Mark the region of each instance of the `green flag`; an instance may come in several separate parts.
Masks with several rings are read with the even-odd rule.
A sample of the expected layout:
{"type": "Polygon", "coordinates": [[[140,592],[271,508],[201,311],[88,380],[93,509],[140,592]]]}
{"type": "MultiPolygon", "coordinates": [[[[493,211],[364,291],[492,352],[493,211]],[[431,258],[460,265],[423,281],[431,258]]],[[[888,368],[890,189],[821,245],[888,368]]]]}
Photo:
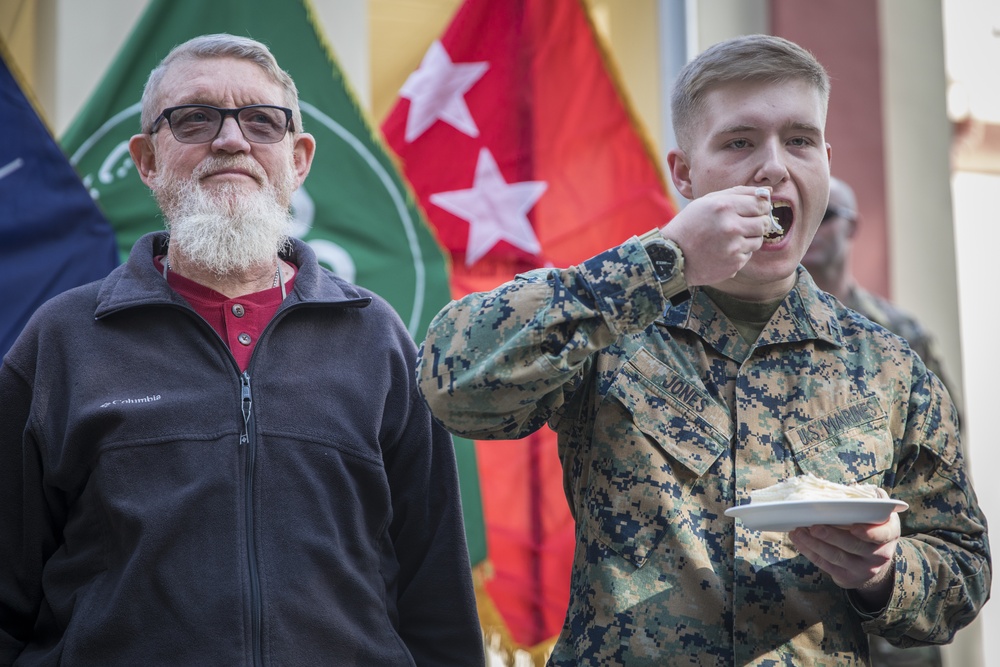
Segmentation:
{"type": "MultiPolygon", "coordinates": [[[[173,47],[197,35],[223,32],[246,36],[265,43],[298,86],[304,129],[316,137],[317,149],[310,175],[293,198],[294,234],[310,244],[321,263],[345,278],[380,294],[396,309],[413,338],[421,340],[432,317],[450,298],[447,261],[375,130],[360,109],[322,33],[308,0],[275,3],[264,0],[152,0],[90,99],[68,129],[61,144],[86,185],[114,228],[123,257],[142,234],[163,228],[162,217],[147,187],[141,181],[128,153],[128,139],[140,130],[140,99],[148,74],[173,47]]],[[[476,462],[472,442],[456,439],[467,535],[473,565],[485,560],[486,548],[476,462]]]]}

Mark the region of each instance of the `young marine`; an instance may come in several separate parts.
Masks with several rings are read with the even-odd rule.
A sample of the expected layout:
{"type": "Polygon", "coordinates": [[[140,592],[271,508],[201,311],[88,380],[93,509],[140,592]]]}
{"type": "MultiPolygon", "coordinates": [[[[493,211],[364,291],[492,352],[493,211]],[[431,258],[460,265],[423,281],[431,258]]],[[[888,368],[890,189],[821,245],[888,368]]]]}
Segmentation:
{"type": "Polygon", "coordinates": [[[550,665],[867,665],[869,631],[899,646],[945,643],[974,618],[990,594],[991,568],[987,529],[963,460],[954,406],[942,384],[900,338],[835,302],[798,266],[828,205],[831,150],[824,136],[829,76],[810,53],[783,38],[755,35],[725,41],[706,50],[681,70],[671,102],[678,145],[667,157],[671,179],[690,203],[668,224],[569,268],[535,270],[486,293],[473,294],[448,305],[431,324],[418,361],[419,385],[435,416],[455,434],[481,439],[521,438],[547,424],[558,433],[567,499],[577,523],[568,613],[550,665]],[[910,507],[879,525],[814,525],[786,533],[754,531],[723,512],[748,501],[752,492],[806,472],[838,484],[872,483],[910,507]]]}

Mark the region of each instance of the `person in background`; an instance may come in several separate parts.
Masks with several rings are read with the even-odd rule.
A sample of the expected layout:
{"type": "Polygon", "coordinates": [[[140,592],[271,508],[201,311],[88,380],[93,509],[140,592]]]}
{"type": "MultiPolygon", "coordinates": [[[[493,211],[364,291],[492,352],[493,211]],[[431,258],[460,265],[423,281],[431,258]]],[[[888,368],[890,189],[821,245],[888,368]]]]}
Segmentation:
{"type": "Polygon", "coordinates": [[[176,46],[151,74],[142,97],[141,131],[128,144],[137,170],[160,204],[168,229],[138,239],[127,262],[100,281],[61,294],[40,307],[2,362],[0,387],[0,665],[402,665],[483,665],[485,660],[463,527],[455,459],[450,435],[434,423],[415,386],[415,343],[385,300],[322,269],[307,244],[289,237],[291,196],[309,172],[316,142],[303,129],[296,86],[262,43],[230,35],[207,35],[176,46]]]}
{"type": "MultiPolygon", "coordinates": [[[[851,270],[850,263],[851,250],[860,218],[855,193],[847,183],[837,177],[831,177],[830,200],[821,224],[801,263],[808,269],[817,286],[833,295],[845,305],[905,339],[924,362],[928,369],[933,372],[951,389],[944,371],[935,339],[916,319],[887,300],[863,288],[857,281],[851,270]]],[[[958,399],[952,389],[953,399],[958,399]]]]}
{"type": "Polygon", "coordinates": [[[667,154],[670,173],[678,192],[692,201],[668,223],[570,268],[534,270],[489,292],[471,294],[448,305],[433,319],[418,358],[419,387],[435,416],[454,433],[479,440],[520,438],[547,424],[558,433],[566,495],[577,524],[568,613],[549,663],[556,666],[607,665],[868,665],[870,632],[898,646],[944,644],[974,618],[990,594],[991,562],[986,525],[963,460],[955,408],[944,386],[900,338],[843,306],[817,287],[800,263],[827,209],[831,150],[824,135],[830,81],[823,67],[805,49],[778,37],[753,34],[715,44],[684,66],[672,91],[672,110],[678,146],[667,154]],[[754,491],[806,473],[841,484],[866,483],[910,506],[878,523],[802,524],[788,532],[756,529],[725,511],[748,502],[754,491]]]}
{"type": "MultiPolygon", "coordinates": [[[[870,292],[859,285],[850,268],[850,255],[859,220],[858,205],[854,190],[842,179],[831,177],[829,202],[821,224],[802,261],[819,288],[833,295],[843,304],[905,339],[924,362],[927,368],[934,373],[948,386],[934,339],[917,320],[885,299],[870,292]]],[[[871,637],[873,667],[942,667],[941,649],[935,646],[919,647],[905,650],[897,649],[880,637],[871,637]]]]}

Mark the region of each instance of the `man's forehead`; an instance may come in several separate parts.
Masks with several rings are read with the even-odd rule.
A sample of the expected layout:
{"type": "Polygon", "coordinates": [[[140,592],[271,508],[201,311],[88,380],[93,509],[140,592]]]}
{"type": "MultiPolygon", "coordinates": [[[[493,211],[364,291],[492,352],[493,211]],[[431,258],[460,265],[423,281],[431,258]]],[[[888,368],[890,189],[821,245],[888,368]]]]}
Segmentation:
{"type": "Polygon", "coordinates": [[[702,128],[711,127],[713,132],[726,131],[747,131],[777,124],[792,129],[823,132],[826,118],[826,105],[821,92],[807,81],[799,79],[784,81],[739,81],[719,84],[706,91],[702,99],[700,117],[709,123],[702,128]]]}
{"type": "Polygon", "coordinates": [[[160,89],[162,99],[168,104],[202,103],[211,104],[220,103],[225,100],[236,100],[242,104],[265,103],[277,104],[283,102],[281,86],[269,76],[265,70],[251,61],[227,57],[188,59],[172,64],[164,76],[160,89]]]}
{"type": "Polygon", "coordinates": [[[812,91],[818,98],[823,99],[823,94],[816,83],[805,77],[792,75],[786,76],[777,73],[773,74],[764,73],[758,76],[748,78],[724,79],[707,83],[700,92],[701,96],[706,96],[718,91],[732,91],[732,93],[745,95],[754,93],[760,90],[797,92],[802,91],[812,91]]]}

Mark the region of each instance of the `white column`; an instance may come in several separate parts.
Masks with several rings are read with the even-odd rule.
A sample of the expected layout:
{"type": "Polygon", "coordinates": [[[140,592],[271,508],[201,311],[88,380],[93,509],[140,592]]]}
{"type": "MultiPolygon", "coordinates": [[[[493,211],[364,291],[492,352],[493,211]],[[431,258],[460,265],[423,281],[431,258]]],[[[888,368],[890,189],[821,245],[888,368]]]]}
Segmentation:
{"type": "Polygon", "coordinates": [[[947,117],[942,8],[939,0],[904,1],[884,0],[879,4],[882,45],[884,147],[892,293],[894,302],[911,313],[934,334],[940,344],[945,370],[956,387],[962,387],[957,281],[950,173],[951,126],[947,117]]]}
{"type": "MultiPolygon", "coordinates": [[[[996,298],[969,273],[976,270],[981,277],[984,263],[976,259],[962,261],[962,299],[964,320],[960,322],[959,268],[956,252],[956,229],[959,214],[968,221],[971,202],[968,196],[953,206],[951,159],[952,128],[947,113],[942,0],[880,0],[879,13],[882,43],[883,109],[891,281],[894,301],[917,317],[937,338],[946,373],[964,405],[963,445],[979,471],[996,455],[991,446],[987,412],[993,406],[975,400],[971,405],[960,395],[990,396],[995,375],[987,370],[996,367],[995,358],[972,359],[968,371],[976,376],[965,378],[962,360],[962,330],[973,336],[989,314],[977,312],[996,298]]],[[[973,625],[959,632],[953,644],[944,648],[945,667],[976,667],[997,662],[985,659],[983,651],[983,623],[990,609],[989,605],[973,625]]],[[[990,517],[991,492],[987,478],[972,471],[986,513],[990,517]]],[[[988,238],[976,231],[973,249],[990,247],[988,238]]]]}

